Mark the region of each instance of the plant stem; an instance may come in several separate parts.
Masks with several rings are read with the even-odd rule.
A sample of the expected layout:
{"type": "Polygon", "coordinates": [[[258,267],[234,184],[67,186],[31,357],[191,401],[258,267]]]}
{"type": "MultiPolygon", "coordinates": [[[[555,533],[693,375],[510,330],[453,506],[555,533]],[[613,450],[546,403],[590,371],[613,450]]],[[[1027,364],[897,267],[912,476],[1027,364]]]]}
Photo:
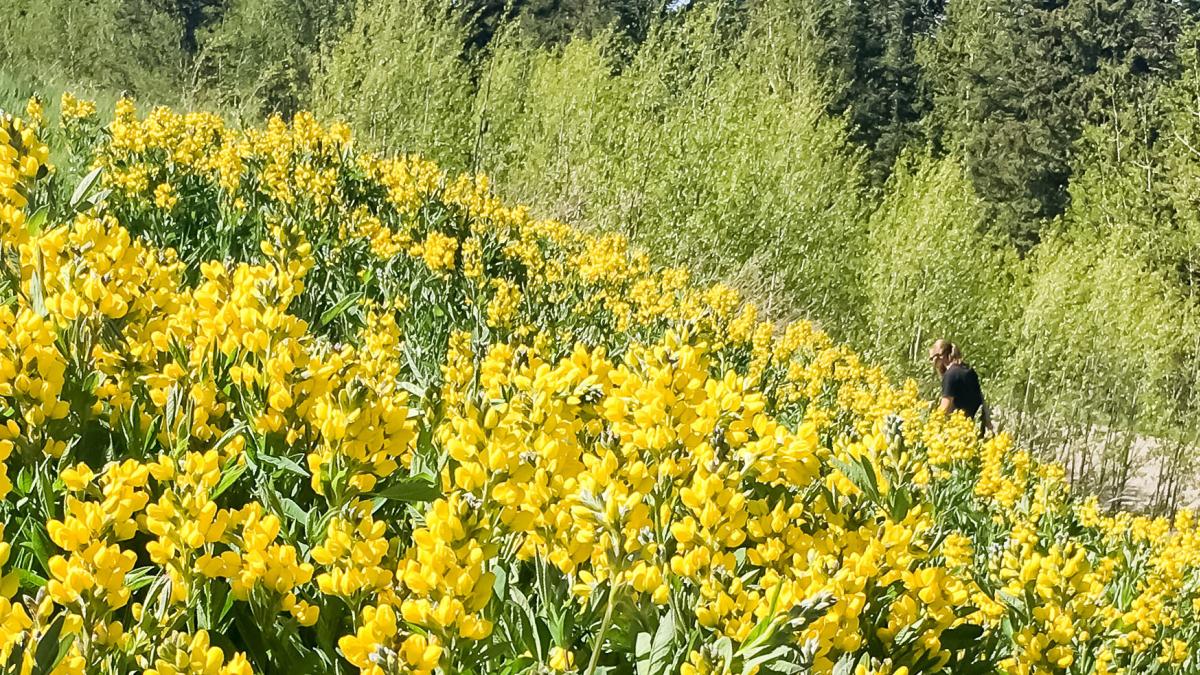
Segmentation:
{"type": "Polygon", "coordinates": [[[584,675],[593,675],[598,662],[599,657],[606,633],[611,623],[613,611],[615,604],[615,597],[619,589],[619,585],[614,585],[610,590],[606,603],[606,606],[600,629],[594,642],[587,669],[584,675]]]}

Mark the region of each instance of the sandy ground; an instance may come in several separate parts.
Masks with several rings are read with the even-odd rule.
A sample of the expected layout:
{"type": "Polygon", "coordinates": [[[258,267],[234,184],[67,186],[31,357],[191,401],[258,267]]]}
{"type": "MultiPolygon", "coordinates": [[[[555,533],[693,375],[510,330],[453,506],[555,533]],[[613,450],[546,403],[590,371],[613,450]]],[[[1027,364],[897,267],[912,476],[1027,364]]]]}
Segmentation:
{"type": "MultiPolygon", "coordinates": [[[[1094,457],[1101,456],[1110,442],[1114,444],[1113,451],[1118,449],[1126,442],[1130,442],[1131,465],[1135,468],[1121,494],[1100,494],[1102,501],[1134,511],[1144,511],[1154,508],[1163,468],[1162,455],[1167,446],[1158,438],[1147,436],[1137,436],[1130,440],[1115,438],[1104,427],[1093,427],[1086,444],[1078,439],[1081,434],[1074,434],[1075,438],[1071,443],[1046,439],[1054,433],[1042,434],[1039,442],[1023,443],[1021,437],[1017,437],[1017,444],[1041,449],[1039,454],[1052,458],[1067,468],[1074,462],[1078,467],[1084,454],[1090,454],[1094,457]]],[[[1177,504],[1178,508],[1200,509],[1200,466],[1195,459],[1189,464],[1191,468],[1189,480],[1185,480],[1177,504]]],[[[1200,458],[1200,448],[1192,448],[1186,451],[1189,457],[1200,458]]],[[[1001,411],[995,411],[1002,428],[1006,427],[1001,411]]]]}
{"type": "MultiPolygon", "coordinates": [[[[1155,459],[1155,450],[1160,444],[1160,440],[1150,437],[1138,437],[1133,444],[1133,453],[1137,470],[1129,481],[1124,496],[1129,499],[1128,505],[1136,508],[1149,506],[1159,484],[1159,479],[1162,467],[1160,462],[1155,459]]],[[[1181,493],[1178,505],[1181,508],[1200,508],[1200,486],[1193,475],[1192,480],[1187,483],[1181,493]]],[[[1191,457],[1200,457],[1199,450],[1194,448],[1191,452],[1191,457]]]]}

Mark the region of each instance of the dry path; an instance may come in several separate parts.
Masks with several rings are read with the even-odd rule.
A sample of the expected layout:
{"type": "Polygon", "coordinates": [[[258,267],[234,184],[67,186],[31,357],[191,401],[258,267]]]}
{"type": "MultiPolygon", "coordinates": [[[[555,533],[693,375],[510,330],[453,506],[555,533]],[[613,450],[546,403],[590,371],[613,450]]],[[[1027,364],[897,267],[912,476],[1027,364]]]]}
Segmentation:
{"type": "MultiPolygon", "coordinates": [[[[1091,428],[1068,433],[1045,426],[1038,420],[1033,432],[1037,438],[1024,438],[1018,434],[1016,441],[1018,445],[1036,449],[1040,455],[1063,465],[1067,470],[1069,479],[1072,475],[1098,493],[1103,502],[1135,511],[1155,510],[1169,505],[1167,495],[1161,494],[1171,483],[1164,474],[1167,458],[1177,448],[1156,437],[1141,435],[1129,436],[1098,425],[1091,428]],[[1103,484],[1096,485],[1098,458],[1123,454],[1126,443],[1129,447],[1128,462],[1131,472],[1122,490],[1117,495],[1111,470],[1103,484]],[[1088,471],[1080,471],[1079,467],[1088,467],[1088,471]]],[[[1187,474],[1181,480],[1175,508],[1200,508],[1200,448],[1184,447],[1184,456],[1188,458],[1180,469],[1187,474]]],[[[1000,411],[995,411],[1002,429],[1006,420],[1000,411]]],[[[1030,425],[1024,433],[1029,434],[1030,425]]]]}

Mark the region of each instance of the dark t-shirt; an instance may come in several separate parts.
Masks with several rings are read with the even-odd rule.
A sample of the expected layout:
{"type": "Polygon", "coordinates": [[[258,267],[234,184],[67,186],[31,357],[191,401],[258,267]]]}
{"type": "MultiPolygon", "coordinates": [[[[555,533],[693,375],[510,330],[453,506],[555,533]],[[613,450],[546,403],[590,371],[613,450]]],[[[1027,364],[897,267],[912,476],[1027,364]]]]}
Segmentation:
{"type": "Polygon", "coordinates": [[[975,371],[968,365],[955,363],[948,367],[943,376],[941,390],[943,396],[952,400],[952,406],[951,411],[962,410],[966,416],[974,418],[983,403],[983,397],[978,377],[975,371]]]}

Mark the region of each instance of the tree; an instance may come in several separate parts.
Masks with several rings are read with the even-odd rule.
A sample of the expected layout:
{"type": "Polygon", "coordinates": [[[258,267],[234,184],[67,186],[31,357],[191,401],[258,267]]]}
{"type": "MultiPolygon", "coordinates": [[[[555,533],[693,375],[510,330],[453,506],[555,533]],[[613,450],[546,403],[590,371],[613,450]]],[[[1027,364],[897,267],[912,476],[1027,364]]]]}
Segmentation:
{"type": "Polygon", "coordinates": [[[119,92],[124,91],[159,100],[174,100],[180,90],[184,61],[179,49],[181,27],[173,8],[155,0],[96,0],[87,4],[65,0],[7,0],[0,11],[0,67],[60,86],[82,86],[119,92]]]}
{"type": "Polygon", "coordinates": [[[903,154],[884,189],[884,197],[870,219],[870,237],[865,275],[868,299],[868,335],[861,341],[901,373],[918,374],[926,373],[923,357],[929,342],[942,336],[962,345],[970,362],[995,382],[1003,375],[1002,369],[1013,348],[1010,329],[1024,301],[1023,277],[1014,252],[1005,240],[983,233],[983,206],[957,158],[911,153],[903,154]]]}
{"type": "Polygon", "coordinates": [[[574,37],[590,38],[598,36],[602,32],[610,29],[623,38],[639,45],[645,38],[651,22],[664,11],[666,3],[661,0],[616,0],[608,3],[597,0],[524,0],[518,5],[522,27],[539,45],[559,45],[574,37]]]}
{"type": "Polygon", "coordinates": [[[852,124],[852,139],[865,146],[871,153],[870,172],[879,183],[885,178],[902,149],[912,144],[924,144],[924,133],[921,123],[932,107],[932,97],[927,78],[917,58],[915,45],[923,37],[929,37],[939,23],[944,11],[944,0],[850,0],[836,3],[808,1],[795,4],[796,20],[810,27],[809,37],[814,43],[820,69],[830,85],[829,112],[847,116],[852,124]]]}
{"type": "Polygon", "coordinates": [[[934,39],[923,44],[921,59],[934,82],[935,113],[932,128],[937,144],[961,149],[969,175],[987,206],[987,223],[1008,235],[1025,252],[1038,242],[1043,226],[1066,210],[1069,200],[1068,186],[1074,161],[1073,146],[1085,124],[1111,116],[1113,109],[1150,90],[1150,80],[1169,76],[1174,70],[1173,44],[1184,15],[1177,5],[1156,0],[1109,0],[1093,3],[1074,3],[1058,0],[1030,3],[1023,0],[964,0],[950,4],[945,22],[934,39]]]}
{"type": "Polygon", "coordinates": [[[181,35],[180,46],[183,52],[190,56],[196,54],[198,47],[197,34],[207,26],[219,20],[226,10],[231,0],[174,0],[174,12],[178,16],[181,26],[181,35]]]}
{"type": "Polygon", "coordinates": [[[468,166],[476,133],[476,120],[472,117],[473,70],[463,58],[463,46],[467,41],[467,33],[460,15],[442,0],[358,0],[349,24],[322,59],[313,83],[312,105],[318,114],[351,122],[364,141],[393,151],[419,152],[455,169],[468,166]]]}
{"type": "Polygon", "coordinates": [[[321,53],[349,19],[350,6],[338,0],[229,0],[219,19],[197,31],[198,48],[194,56],[195,69],[199,74],[195,96],[214,98],[224,107],[238,111],[253,120],[277,111],[288,117],[307,103],[312,86],[312,70],[321,53]]]}

